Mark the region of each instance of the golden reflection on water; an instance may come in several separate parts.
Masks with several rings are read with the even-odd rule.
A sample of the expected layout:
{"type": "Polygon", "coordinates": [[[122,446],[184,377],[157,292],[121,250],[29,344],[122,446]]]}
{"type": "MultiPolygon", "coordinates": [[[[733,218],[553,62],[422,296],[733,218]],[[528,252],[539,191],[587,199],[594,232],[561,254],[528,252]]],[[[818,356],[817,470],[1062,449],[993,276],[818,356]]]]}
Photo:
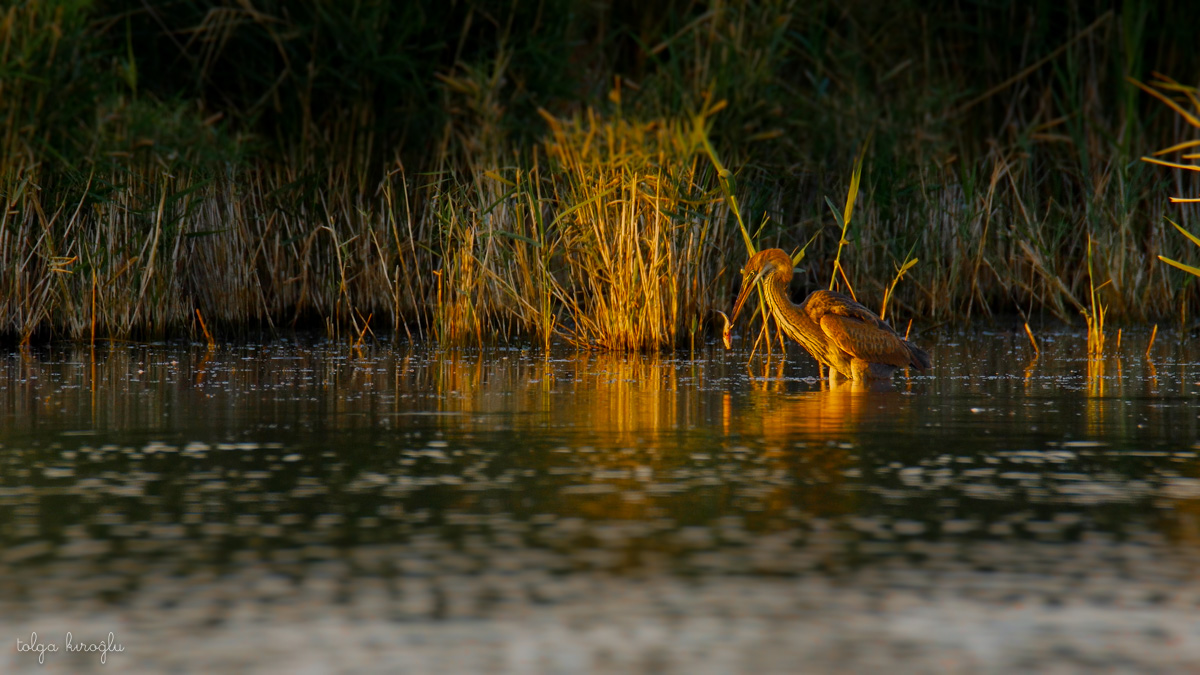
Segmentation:
{"type": "Polygon", "coordinates": [[[1085,416],[1088,436],[1094,438],[1100,436],[1105,428],[1107,407],[1105,397],[1107,381],[1105,377],[1106,360],[1102,357],[1089,357],[1086,361],[1086,389],[1087,399],[1085,411],[1085,416]]]}
{"type": "MultiPolygon", "coordinates": [[[[581,436],[600,434],[613,447],[638,445],[663,434],[702,431],[708,437],[754,436],[766,443],[784,443],[792,436],[841,440],[886,424],[906,424],[905,391],[919,400],[935,390],[942,396],[987,396],[991,386],[980,375],[1011,373],[1024,396],[1041,396],[1070,381],[1072,367],[1084,370],[1081,407],[1089,436],[1106,434],[1114,415],[1112,396],[1159,395],[1161,386],[1155,361],[1139,358],[1109,366],[1105,359],[1070,360],[1074,343],[1060,338],[1024,366],[1023,379],[1015,350],[998,349],[986,340],[963,340],[956,353],[943,352],[942,374],[918,382],[899,375],[889,391],[872,391],[854,383],[796,378],[813,370],[803,354],[756,359],[747,367],[744,354],[710,351],[693,360],[666,355],[504,349],[411,351],[330,345],[311,348],[282,344],[206,349],[116,345],[56,350],[21,350],[0,363],[0,414],[6,415],[11,429],[69,427],[110,431],[231,426],[254,420],[283,427],[310,420],[326,429],[403,429],[423,414],[445,429],[486,433],[500,429],[524,429],[571,444],[581,436]],[[201,409],[210,425],[195,419],[201,409]]],[[[1174,340],[1175,350],[1162,356],[1179,364],[1179,375],[1170,392],[1187,392],[1185,342],[1174,340]]]]}
{"type": "Polygon", "coordinates": [[[1024,382],[1026,391],[1028,391],[1033,383],[1032,378],[1036,371],[1039,357],[1036,353],[1024,367],[1024,382]]]}
{"type": "MultiPolygon", "coordinates": [[[[785,377],[784,362],[778,359],[762,368],[737,397],[729,389],[729,379],[739,373],[740,364],[707,364],[706,368],[684,369],[676,362],[659,356],[610,354],[590,352],[552,362],[548,358],[532,363],[497,364],[481,354],[448,354],[435,365],[439,412],[469,415],[513,412],[545,414],[541,420],[560,427],[605,430],[614,444],[633,443],[647,435],[667,430],[682,430],[719,424],[722,434],[752,435],[770,440],[801,434],[837,437],[853,432],[872,394],[874,403],[894,399],[895,392],[882,392],[861,383],[819,381],[816,391],[788,392],[795,385],[785,377]]],[[[461,420],[446,423],[458,426],[461,420]]]]}
{"type": "MultiPolygon", "coordinates": [[[[452,476],[466,467],[468,454],[497,456],[523,485],[548,492],[558,513],[595,518],[645,520],[708,510],[739,512],[763,528],[791,511],[825,515],[852,513],[866,499],[860,485],[865,455],[886,466],[898,450],[925,459],[951,453],[972,455],[974,441],[993,433],[1001,442],[987,447],[1021,451],[1071,439],[1124,449],[1152,449],[1150,443],[1197,433],[1196,412],[1167,398],[1184,396],[1195,362],[1178,340],[1174,352],[1161,354],[1173,376],[1160,383],[1154,360],[1080,359],[1075,342],[1049,340],[1041,355],[1024,364],[1027,355],[980,340],[942,351],[934,377],[911,380],[901,376],[884,388],[798,377],[813,371],[801,354],[745,362],[745,354],[710,351],[699,357],[510,349],[412,351],[331,345],[311,348],[283,344],[205,349],[114,345],[95,349],[21,350],[0,361],[0,446],[16,433],[32,432],[54,444],[75,432],[134,432],[179,445],[192,441],[268,440],[321,451],[333,463],[368,449],[374,471],[395,468],[388,462],[439,441],[446,463],[435,470],[452,476]],[[947,448],[927,443],[925,439],[951,439],[947,448]]],[[[1200,498],[1179,492],[1177,537],[1200,540],[1200,498]]],[[[461,490],[443,503],[471,511],[486,511],[491,492],[461,490]]]]}
{"type": "MultiPolygon", "coordinates": [[[[609,354],[583,351],[570,357],[525,359],[470,353],[448,352],[434,366],[433,392],[437,397],[437,411],[465,416],[508,413],[562,427],[602,429],[613,435],[616,443],[633,442],[639,433],[705,423],[695,393],[706,384],[703,369],[681,389],[679,365],[660,356],[609,354]]],[[[485,428],[492,421],[483,416],[475,425],[485,428]]],[[[458,426],[461,420],[446,423],[458,426]]]]}
{"type": "Polygon", "coordinates": [[[1087,385],[1087,394],[1091,397],[1103,397],[1105,394],[1105,387],[1106,383],[1105,374],[1106,365],[1105,358],[1101,357],[1089,357],[1086,361],[1086,373],[1085,377],[1087,385]]]}
{"type": "MultiPolygon", "coordinates": [[[[896,391],[880,391],[858,383],[817,383],[818,391],[790,391],[780,359],[758,371],[748,387],[730,391],[729,377],[744,369],[744,364],[711,362],[704,368],[689,368],[661,357],[582,353],[575,358],[493,368],[477,354],[449,356],[438,365],[439,412],[460,414],[443,420],[443,426],[460,428],[465,425],[485,434],[497,414],[514,411],[538,412],[511,420],[513,427],[540,434],[561,435],[573,460],[585,464],[591,485],[612,491],[564,501],[562,510],[587,517],[638,520],[662,516],[662,502],[645,481],[670,483],[677,475],[698,472],[692,445],[679,434],[698,433],[718,445],[717,456],[707,452],[702,462],[719,463],[749,451],[756,465],[745,475],[757,481],[749,496],[726,479],[713,478],[719,501],[739,501],[760,525],[797,507],[810,514],[831,515],[852,512],[858,495],[845,489],[845,472],[856,463],[851,439],[863,422],[863,412],[881,409],[894,423],[903,424],[907,408],[896,391]],[[771,487],[771,475],[780,476],[777,486],[771,487]],[[569,445],[582,437],[587,445],[569,445]],[[593,447],[598,433],[603,440],[593,447]]],[[[671,494],[669,503],[679,503],[683,498],[671,494]]]]}
{"type": "Polygon", "coordinates": [[[758,436],[768,440],[783,441],[798,434],[813,437],[840,438],[856,430],[860,423],[862,410],[880,399],[872,399],[872,394],[881,394],[860,383],[842,382],[831,385],[825,384],[821,390],[781,396],[751,396],[751,404],[744,409],[737,429],[740,433],[758,436]]]}
{"type": "Polygon", "coordinates": [[[884,409],[902,415],[903,406],[886,405],[897,401],[895,392],[880,392],[859,383],[844,382],[832,385],[824,382],[821,390],[798,393],[754,392],[743,409],[736,430],[741,436],[758,440],[764,448],[763,456],[769,466],[792,477],[804,486],[803,490],[776,490],[762,496],[763,517],[781,514],[790,508],[798,508],[805,512],[825,516],[844,514],[854,510],[858,501],[858,492],[845,490],[847,471],[857,464],[855,444],[850,441],[866,422],[864,412],[882,404],[884,409]]]}

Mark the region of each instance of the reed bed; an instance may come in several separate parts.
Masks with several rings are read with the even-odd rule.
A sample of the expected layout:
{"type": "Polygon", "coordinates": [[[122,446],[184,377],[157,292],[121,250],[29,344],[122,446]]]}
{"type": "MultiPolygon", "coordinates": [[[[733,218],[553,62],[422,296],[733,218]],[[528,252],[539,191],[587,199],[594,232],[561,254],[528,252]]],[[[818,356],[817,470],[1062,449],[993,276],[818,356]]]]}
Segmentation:
{"type": "Polygon", "coordinates": [[[699,150],[691,120],[641,123],[619,119],[602,121],[592,112],[569,121],[548,118],[552,136],[545,149],[556,170],[553,198],[558,205],[568,205],[554,220],[562,251],[563,284],[556,293],[570,319],[572,340],[609,349],[625,350],[679,344],[684,334],[697,332],[722,292],[723,265],[737,236],[735,229],[727,226],[729,215],[725,200],[716,190],[711,166],[699,150]]]}
{"type": "MultiPolygon", "coordinates": [[[[1156,262],[1159,255],[1185,264],[1196,255],[1163,216],[1194,230],[1194,204],[1168,205],[1168,195],[1197,193],[1197,172],[1148,166],[1134,159],[1181,136],[1186,122],[1130,83],[1153,68],[1183,75],[1200,71],[1190,31],[1171,18],[1185,3],[1073,3],[1052,7],[789,2],[671,4],[635,12],[615,2],[570,12],[574,3],[358,3],[352,11],[316,3],[181,1],[165,8],[27,0],[0,10],[0,333],[8,340],[231,336],[248,329],[314,326],[354,342],[381,332],[460,345],[518,337],[622,350],[684,345],[710,330],[715,309],[727,309],[748,245],[795,250],[811,241],[798,270],[797,292],[824,287],[833,275],[900,326],[916,316],[918,326],[1019,312],[1026,321],[1143,321],[1197,314],[1198,288],[1156,262]],[[827,199],[846,193],[855,160],[868,138],[852,227],[843,235],[827,199]]],[[[1181,84],[1160,96],[1186,105],[1189,89],[1181,84]]]]}

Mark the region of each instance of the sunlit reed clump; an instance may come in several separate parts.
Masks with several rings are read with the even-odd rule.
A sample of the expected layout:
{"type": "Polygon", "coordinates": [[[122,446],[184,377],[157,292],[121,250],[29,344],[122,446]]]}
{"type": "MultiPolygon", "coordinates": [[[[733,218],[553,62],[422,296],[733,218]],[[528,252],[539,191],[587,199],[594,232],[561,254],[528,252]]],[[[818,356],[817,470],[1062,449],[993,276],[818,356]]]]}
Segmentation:
{"type": "Polygon", "coordinates": [[[621,350],[649,348],[676,344],[684,333],[695,329],[720,297],[716,287],[720,266],[734,240],[726,204],[714,187],[712,166],[700,155],[689,123],[674,120],[641,122],[620,118],[604,120],[591,111],[569,120],[548,118],[552,134],[545,148],[556,169],[553,194],[557,205],[556,232],[561,241],[563,292],[560,298],[570,320],[569,332],[574,342],[621,350]]]}

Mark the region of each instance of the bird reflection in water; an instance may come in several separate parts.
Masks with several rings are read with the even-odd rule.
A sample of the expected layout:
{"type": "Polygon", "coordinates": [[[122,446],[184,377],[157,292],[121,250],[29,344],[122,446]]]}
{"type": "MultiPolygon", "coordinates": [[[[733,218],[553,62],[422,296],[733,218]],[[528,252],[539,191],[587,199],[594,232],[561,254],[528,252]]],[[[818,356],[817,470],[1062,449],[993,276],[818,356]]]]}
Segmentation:
{"type": "Polygon", "coordinates": [[[772,389],[770,383],[764,381],[750,392],[731,429],[737,436],[754,439],[760,446],[764,463],[789,475],[792,486],[763,494],[765,513],[775,513],[792,507],[805,514],[827,517],[851,513],[856,509],[858,492],[847,485],[851,471],[860,468],[859,448],[864,434],[869,434],[882,417],[894,424],[912,416],[911,399],[898,392],[879,394],[869,384],[858,382],[833,383],[819,391],[781,392],[772,389]]]}

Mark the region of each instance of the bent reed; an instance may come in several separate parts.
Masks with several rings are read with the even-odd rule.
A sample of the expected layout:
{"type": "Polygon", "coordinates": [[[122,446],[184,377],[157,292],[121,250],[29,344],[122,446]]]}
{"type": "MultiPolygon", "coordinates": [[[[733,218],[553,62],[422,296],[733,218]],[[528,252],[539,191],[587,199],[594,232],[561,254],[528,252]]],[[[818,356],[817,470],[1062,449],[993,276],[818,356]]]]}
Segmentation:
{"type": "MultiPolygon", "coordinates": [[[[0,11],[0,336],[11,341],[232,335],[251,327],[321,326],[331,336],[359,340],[380,332],[463,345],[516,337],[623,351],[688,345],[712,330],[714,311],[730,307],[746,249],[739,220],[756,247],[807,248],[794,291],[822,288],[837,267],[864,304],[886,307],[893,325],[940,323],[1020,311],[1026,320],[1155,321],[1198,309],[1197,286],[1165,272],[1156,255],[1183,261],[1195,256],[1163,219],[1168,194],[1196,193],[1196,177],[1145,166],[1135,158],[1178,137],[1179,123],[1125,80],[1157,68],[1179,74],[1200,72],[1190,33],[1163,19],[1186,4],[1125,2],[1119,11],[1086,1],[1028,8],[973,5],[925,9],[921,3],[664,3],[655,9],[571,2],[359,3],[345,8],[318,2],[187,0],[152,9],[139,3],[24,0],[0,11]],[[844,194],[859,147],[869,138],[853,226],[845,238],[825,207],[827,196],[844,194]]],[[[1188,227],[1194,205],[1173,212],[1188,227]]]]}

